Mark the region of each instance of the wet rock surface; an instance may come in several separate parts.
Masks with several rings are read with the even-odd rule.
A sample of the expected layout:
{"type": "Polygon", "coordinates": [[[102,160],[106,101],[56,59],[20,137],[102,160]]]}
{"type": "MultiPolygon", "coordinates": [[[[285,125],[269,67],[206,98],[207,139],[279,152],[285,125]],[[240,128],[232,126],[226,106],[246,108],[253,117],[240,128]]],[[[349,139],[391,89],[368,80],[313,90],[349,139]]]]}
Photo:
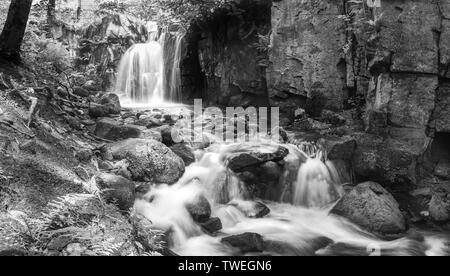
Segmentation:
{"type": "Polygon", "coordinates": [[[358,225],[374,233],[382,235],[399,234],[406,230],[406,222],[397,202],[390,193],[385,190],[381,185],[373,182],[367,182],[358,185],[348,193],[335,205],[331,212],[333,214],[347,218],[358,225]]]}
{"type": "Polygon", "coordinates": [[[221,239],[221,242],[225,244],[236,248],[240,250],[243,254],[253,252],[262,252],[264,249],[264,241],[261,235],[260,235],[256,233],[245,233],[243,234],[226,237],[221,239]]]}

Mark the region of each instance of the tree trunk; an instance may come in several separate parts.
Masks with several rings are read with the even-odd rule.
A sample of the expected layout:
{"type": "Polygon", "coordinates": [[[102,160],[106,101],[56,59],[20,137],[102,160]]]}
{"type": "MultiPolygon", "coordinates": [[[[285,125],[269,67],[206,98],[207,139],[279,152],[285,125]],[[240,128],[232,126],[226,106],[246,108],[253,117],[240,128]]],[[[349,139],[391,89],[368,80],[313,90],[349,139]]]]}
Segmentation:
{"type": "Polygon", "coordinates": [[[20,50],[27,24],[29,15],[31,8],[33,0],[12,0],[9,9],[7,18],[2,32],[0,36],[0,57],[5,59],[9,61],[19,63],[20,61],[20,50]]]}
{"type": "Polygon", "coordinates": [[[47,8],[47,22],[50,28],[53,24],[55,19],[55,12],[56,4],[56,0],[49,0],[47,8]]]}

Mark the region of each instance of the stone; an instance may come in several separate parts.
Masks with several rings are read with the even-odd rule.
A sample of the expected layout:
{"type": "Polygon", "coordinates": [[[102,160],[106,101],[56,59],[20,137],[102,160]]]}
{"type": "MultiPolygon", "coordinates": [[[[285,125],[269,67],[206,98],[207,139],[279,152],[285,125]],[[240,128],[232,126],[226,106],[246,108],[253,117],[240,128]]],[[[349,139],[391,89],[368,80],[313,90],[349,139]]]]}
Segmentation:
{"type": "Polygon", "coordinates": [[[177,155],[182,158],[185,164],[185,166],[188,166],[195,162],[195,156],[191,147],[185,143],[179,143],[181,144],[176,144],[170,147],[171,150],[177,155]]]}
{"type": "Polygon", "coordinates": [[[289,150],[284,147],[280,146],[276,148],[275,147],[274,151],[269,153],[265,152],[256,151],[250,152],[245,152],[232,154],[228,159],[228,167],[235,172],[243,172],[246,168],[254,166],[260,165],[269,161],[277,162],[282,160],[289,154],[289,150]]]}
{"type": "Polygon", "coordinates": [[[100,98],[98,102],[101,105],[105,106],[108,110],[109,114],[120,114],[121,111],[121,107],[119,98],[116,94],[112,93],[104,93],[100,98]]]}
{"type": "Polygon", "coordinates": [[[394,235],[402,233],[406,230],[406,223],[402,213],[399,208],[399,205],[388,191],[378,184],[373,182],[366,182],[358,185],[348,193],[341,198],[331,211],[331,213],[348,219],[354,223],[371,232],[382,236],[387,235],[394,235]]]}
{"type": "Polygon", "coordinates": [[[438,222],[442,222],[449,221],[450,219],[450,193],[449,193],[444,190],[440,190],[440,191],[433,192],[433,195],[429,204],[429,212],[432,219],[438,222]]]}
{"type": "Polygon", "coordinates": [[[299,108],[295,110],[294,113],[294,117],[296,120],[300,119],[304,119],[306,116],[306,111],[304,109],[300,108],[299,108]]]}
{"type": "Polygon", "coordinates": [[[151,182],[173,184],[182,176],[185,170],[185,166],[183,160],[163,144],[155,140],[135,139],[129,139],[117,142],[110,145],[110,149],[113,155],[116,160],[127,160],[129,164],[128,169],[134,181],[151,182]]]}
{"type": "Polygon", "coordinates": [[[337,159],[346,160],[351,160],[356,149],[357,144],[355,139],[349,136],[345,136],[343,137],[332,137],[322,138],[319,140],[319,144],[324,145],[327,153],[327,158],[330,160],[339,160],[337,159]]]}
{"type": "Polygon", "coordinates": [[[100,118],[97,122],[94,134],[99,137],[107,140],[114,141],[126,139],[131,138],[140,138],[142,135],[142,129],[137,126],[129,125],[122,125],[116,120],[109,118],[100,118]]]}
{"type": "Polygon", "coordinates": [[[270,213],[270,209],[264,204],[260,202],[256,201],[255,201],[234,200],[230,202],[229,201],[228,205],[234,206],[248,217],[251,218],[261,218],[266,216],[270,213]]]}
{"type": "Polygon", "coordinates": [[[113,203],[117,205],[121,210],[126,211],[133,206],[134,201],[135,189],[135,184],[131,181],[121,176],[113,174],[107,173],[99,173],[95,178],[97,185],[100,190],[102,197],[109,203],[113,203]]]}
{"type": "Polygon", "coordinates": [[[321,120],[332,125],[337,126],[341,126],[345,124],[346,123],[346,119],[341,115],[335,112],[328,110],[323,110],[321,114],[321,120]]]}
{"type": "Polygon", "coordinates": [[[97,81],[92,80],[88,80],[82,85],[82,89],[83,88],[89,91],[96,92],[100,91],[101,90],[101,86],[100,86],[95,82],[97,81]]]}
{"type": "Polygon", "coordinates": [[[186,208],[196,223],[197,222],[202,223],[207,222],[211,215],[211,206],[207,198],[203,195],[199,195],[191,202],[187,203],[186,208]]]}
{"type": "Polygon", "coordinates": [[[213,234],[221,230],[222,228],[222,223],[220,219],[216,217],[211,217],[213,218],[209,218],[207,221],[200,223],[199,224],[204,231],[210,234],[213,234]]]}
{"type": "Polygon", "coordinates": [[[172,133],[172,127],[167,125],[163,125],[163,126],[156,128],[155,129],[159,130],[161,134],[162,138],[162,143],[169,147],[175,144],[175,141],[173,140],[172,133]]]}
{"type": "Polygon", "coordinates": [[[91,93],[87,90],[85,88],[79,87],[75,87],[73,90],[73,94],[74,94],[81,97],[87,97],[91,95],[91,93]]]}
{"type": "Polygon", "coordinates": [[[450,180],[450,162],[442,161],[440,161],[435,168],[434,172],[434,176],[435,175],[445,180],[450,180]]]}
{"type": "MultiPolygon", "coordinates": [[[[450,82],[441,80],[440,81],[439,87],[436,93],[436,106],[434,111],[434,115],[433,117],[434,121],[433,123],[435,127],[437,132],[443,132],[450,133],[450,82]]],[[[448,30],[450,31],[450,25],[448,30]]],[[[450,62],[450,56],[449,58],[449,64],[450,62]]],[[[450,37],[449,40],[450,43],[450,37]]]]}
{"type": "Polygon", "coordinates": [[[89,106],[89,115],[94,118],[105,117],[109,116],[110,115],[110,111],[109,108],[103,105],[98,104],[94,103],[91,102],[89,106]]]}
{"type": "Polygon", "coordinates": [[[318,121],[311,118],[305,118],[307,119],[298,120],[294,121],[293,126],[294,130],[305,131],[318,131],[330,129],[331,125],[329,124],[318,121]]]}
{"type": "Polygon", "coordinates": [[[243,254],[253,252],[263,252],[264,248],[264,241],[261,235],[260,235],[256,233],[244,233],[239,235],[235,235],[223,238],[221,240],[222,243],[239,249],[243,254]]]}

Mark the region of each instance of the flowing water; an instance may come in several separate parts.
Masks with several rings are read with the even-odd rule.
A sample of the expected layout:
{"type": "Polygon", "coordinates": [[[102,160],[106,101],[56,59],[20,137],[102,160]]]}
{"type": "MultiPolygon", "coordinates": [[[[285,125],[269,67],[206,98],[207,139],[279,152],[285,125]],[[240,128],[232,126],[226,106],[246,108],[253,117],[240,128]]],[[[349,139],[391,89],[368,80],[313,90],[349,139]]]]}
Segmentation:
{"type": "Polygon", "coordinates": [[[150,22],[147,27],[149,31],[149,42],[136,44],[126,51],[121,60],[118,67],[118,72],[114,91],[121,97],[121,103],[123,107],[132,108],[159,107],[181,101],[181,80],[180,63],[181,59],[182,43],[184,36],[182,33],[171,33],[164,30],[159,36],[157,25],[150,22]]]}
{"type": "Polygon", "coordinates": [[[152,221],[156,229],[169,233],[169,246],[177,254],[194,256],[241,255],[239,250],[221,243],[223,237],[250,232],[261,234],[265,241],[265,252],[246,254],[250,255],[357,255],[444,255],[447,249],[440,237],[432,236],[422,239],[403,238],[393,241],[383,241],[343,218],[328,214],[334,203],[343,193],[336,170],[331,162],[321,162],[321,153],[310,150],[309,154],[304,152],[301,147],[290,145],[282,145],[289,149],[290,153],[285,159],[285,168],[284,179],[294,190],[291,202],[275,202],[263,201],[271,209],[270,214],[262,218],[254,218],[256,202],[250,199],[245,186],[234,173],[227,169],[226,161],[230,155],[246,151],[272,152],[275,145],[260,143],[241,143],[237,144],[215,144],[204,150],[197,150],[197,162],[187,167],[184,176],[173,186],[163,185],[153,187],[149,193],[135,202],[135,211],[152,221]],[[219,217],[224,227],[217,235],[206,234],[199,225],[195,223],[185,207],[200,195],[206,196],[212,206],[212,217],[219,217]]]}

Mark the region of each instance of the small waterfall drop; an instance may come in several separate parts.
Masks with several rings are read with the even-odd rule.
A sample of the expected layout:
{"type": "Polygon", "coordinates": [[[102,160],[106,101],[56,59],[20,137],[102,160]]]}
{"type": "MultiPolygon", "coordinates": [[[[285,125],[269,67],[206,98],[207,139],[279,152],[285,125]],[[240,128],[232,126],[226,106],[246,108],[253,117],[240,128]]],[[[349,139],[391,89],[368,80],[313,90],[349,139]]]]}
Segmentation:
{"type": "Polygon", "coordinates": [[[184,36],[182,32],[173,33],[166,30],[160,32],[155,22],[149,22],[147,25],[149,36],[149,42],[136,44],[129,48],[123,56],[118,67],[118,73],[116,81],[115,91],[121,98],[122,107],[136,107],[163,106],[172,103],[177,103],[181,102],[181,75],[180,64],[182,56],[182,43],[184,36]]]}

